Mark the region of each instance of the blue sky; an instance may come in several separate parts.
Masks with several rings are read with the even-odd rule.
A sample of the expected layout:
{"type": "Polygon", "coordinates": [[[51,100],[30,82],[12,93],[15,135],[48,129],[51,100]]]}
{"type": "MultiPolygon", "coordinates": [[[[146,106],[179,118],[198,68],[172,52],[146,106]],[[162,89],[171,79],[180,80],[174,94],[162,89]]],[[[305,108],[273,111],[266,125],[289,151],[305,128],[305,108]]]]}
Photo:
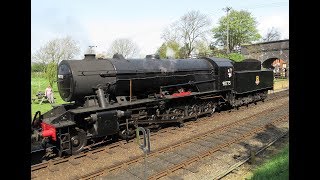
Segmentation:
{"type": "Polygon", "coordinates": [[[248,10],[258,22],[258,30],[262,36],[273,27],[277,28],[281,33],[281,39],[289,39],[289,0],[239,0],[163,0],[159,1],[141,0],[31,0],[31,51],[33,53],[50,40],[56,38],[68,35],[79,42],[83,54],[89,45],[96,45],[96,53],[102,53],[107,51],[111,42],[117,38],[129,38],[139,45],[140,52],[139,56],[143,57],[147,54],[153,54],[162,43],[161,34],[164,28],[172,23],[189,11],[194,10],[198,10],[202,13],[208,15],[212,22],[212,27],[217,25],[218,19],[226,14],[222,9],[227,6],[231,7],[236,10],[248,10]]]}

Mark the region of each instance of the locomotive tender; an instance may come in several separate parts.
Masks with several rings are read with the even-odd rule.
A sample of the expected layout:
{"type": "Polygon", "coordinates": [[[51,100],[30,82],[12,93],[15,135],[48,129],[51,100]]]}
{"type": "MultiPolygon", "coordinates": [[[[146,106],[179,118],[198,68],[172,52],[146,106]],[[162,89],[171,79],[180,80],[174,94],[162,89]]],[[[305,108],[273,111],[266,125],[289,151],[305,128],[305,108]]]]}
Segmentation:
{"type": "Polygon", "coordinates": [[[32,121],[32,143],[31,152],[36,151],[40,147],[46,149],[53,149],[58,155],[70,154],[76,154],[84,150],[88,144],[95,143],[118,137],[125,139],[134,137],[136,127],[141,126],[148,128],[160,128],[163,124],[174,123],[182,126],[185,120],[195,118],[205,114],[209,115],[215,112],[216,108],[227,106],[236,108],[242,105],[265,100],[268,90],[273,90],[273,70],[261,70],[261,61],[250,59],[239,62],[234,62],[230,60],[221,58],[179,59],[167,59],[163,60],[150,58],[142,59],[125,59],[120,55],[116,55],[111,59],[96,59],[94,54],[86,54],[84,60],[62,60],[58,67],[57,82],[60,95],[63,100],[70,103],[57,106],[42,115],[39,110],[32,121]]]}

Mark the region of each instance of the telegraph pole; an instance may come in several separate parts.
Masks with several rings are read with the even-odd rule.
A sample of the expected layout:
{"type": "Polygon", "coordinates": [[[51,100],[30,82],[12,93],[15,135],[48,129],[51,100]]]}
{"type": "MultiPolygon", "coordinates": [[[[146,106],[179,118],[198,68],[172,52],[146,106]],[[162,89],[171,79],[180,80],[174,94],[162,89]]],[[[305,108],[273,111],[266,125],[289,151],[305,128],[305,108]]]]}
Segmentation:
{"type": "Polygon", "coordinates": [[[225,7],[227,8],[223,8],[223,10],[226,10],[227,14],[227,53],[229,54],[230,53],[229,44],[229,18],[228,13],[231,9],[231,7],[225,7]]]}

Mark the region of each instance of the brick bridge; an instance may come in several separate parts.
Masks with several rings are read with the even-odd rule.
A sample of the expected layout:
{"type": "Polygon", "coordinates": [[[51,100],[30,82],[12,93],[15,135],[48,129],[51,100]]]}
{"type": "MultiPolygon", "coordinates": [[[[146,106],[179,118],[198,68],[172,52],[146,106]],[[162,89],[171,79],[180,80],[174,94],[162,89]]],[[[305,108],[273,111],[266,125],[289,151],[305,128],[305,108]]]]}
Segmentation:
{"type": "Polygon", "coordinates": [[[282,40],[266,42],[248,45],[245,45],[241,46],[241,53],[247,58],[251,58],[256,59],[261,61],[262,65],[262,67],[267,68],[273,68],[272,63],[277,59],[281,59],[286,62],[287,66],[288,69],[289,67],[289,39],[285,40],[282,40]]]}

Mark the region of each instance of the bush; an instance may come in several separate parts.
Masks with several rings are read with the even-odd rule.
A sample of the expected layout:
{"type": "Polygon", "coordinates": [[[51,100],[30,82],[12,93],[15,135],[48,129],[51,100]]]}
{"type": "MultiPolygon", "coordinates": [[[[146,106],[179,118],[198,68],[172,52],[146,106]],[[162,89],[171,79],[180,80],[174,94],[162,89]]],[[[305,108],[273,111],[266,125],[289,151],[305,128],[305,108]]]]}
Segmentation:
{"type": "Polygon", "coordinates": [[[240,61],[244,60],[244,55],[243,55],[239,53],[234,53],[226,54],[222,53],[218,53],[214,56],[221,58],[224,58],[232,60],[236,62],[240,62],[240,61]]]}
{"type": "Polygon", "coordinates": [[[253,175],[249,178],[248,179],[252,180],[271,179],[289,179],[289,147],[288,143],[284,149],[280,152],[267,161],[253,172],[253,175]]]}
{"type": "Polygon", "coordinates": [[[230,59],[236,62],[240,62],[240,61],[244,60],[244,55],[243,55],[239,53],[231,53],[228,55],[229,59],[230,59]]]}
{"type": "Polygon", "coordinates": [[[31,65],[31,72],[40,72],[38,73],[43,72],[44,72],[44,71],[46,68],[46,64],[42,63],[35,63],[31,65]]]}
{"type": "Polygon", "coordinates": [[[56,83],[57,73],[57,63],[53,62],[52,62],[48,64],[46,70],[46,77],[49,82],[49,83],[52,88],[55,81],[56,83]]]}

